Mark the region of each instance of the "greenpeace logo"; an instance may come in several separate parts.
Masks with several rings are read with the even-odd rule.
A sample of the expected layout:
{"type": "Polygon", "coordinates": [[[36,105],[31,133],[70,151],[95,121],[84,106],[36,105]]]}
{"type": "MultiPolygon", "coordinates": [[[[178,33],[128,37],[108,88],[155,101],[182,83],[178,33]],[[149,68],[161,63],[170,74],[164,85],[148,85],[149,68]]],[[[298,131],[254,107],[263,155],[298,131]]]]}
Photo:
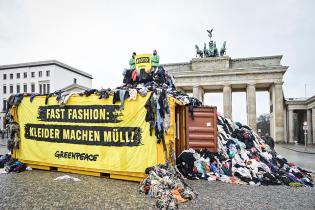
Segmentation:
{"type": "Polygon", "coordinates": [[[99,154],[92,154],[84,153],[72,152],[56,151],[55,153],[55,157],[59,159],[61,158],[66,159],[71,159],[87,161],[97,161],[99,154]]]}

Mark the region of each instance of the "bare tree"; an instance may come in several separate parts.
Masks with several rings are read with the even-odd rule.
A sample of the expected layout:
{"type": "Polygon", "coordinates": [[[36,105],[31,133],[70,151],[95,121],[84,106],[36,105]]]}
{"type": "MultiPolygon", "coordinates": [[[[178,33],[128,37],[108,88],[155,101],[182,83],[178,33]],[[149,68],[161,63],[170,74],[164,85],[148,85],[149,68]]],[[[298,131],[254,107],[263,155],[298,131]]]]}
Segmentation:
{"type": "Polygon", "coordinates": [[[265,114],[261,114],[257,119],[257,130],[261,129],[259,130],[261,131],[260,135],[262,136],[265,136],[266,133],[269,133],[270,135],[270,114],[268,113],[263,113],[265,114]]]}

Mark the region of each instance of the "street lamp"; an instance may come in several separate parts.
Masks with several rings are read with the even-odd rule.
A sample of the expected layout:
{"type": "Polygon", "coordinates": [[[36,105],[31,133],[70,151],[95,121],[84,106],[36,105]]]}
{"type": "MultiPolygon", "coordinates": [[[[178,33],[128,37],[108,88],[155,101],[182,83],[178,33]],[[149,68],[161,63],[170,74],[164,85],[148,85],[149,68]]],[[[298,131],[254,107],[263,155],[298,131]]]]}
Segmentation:
{"type": "Polygon", "coordinates": [[[308,126],[307,121],[304,121],[303,124],[304,135],[305,139],[304,138],[305,146],[305,151],[308,149],[306,148],[307,142],[307,134],[308,126]]]}

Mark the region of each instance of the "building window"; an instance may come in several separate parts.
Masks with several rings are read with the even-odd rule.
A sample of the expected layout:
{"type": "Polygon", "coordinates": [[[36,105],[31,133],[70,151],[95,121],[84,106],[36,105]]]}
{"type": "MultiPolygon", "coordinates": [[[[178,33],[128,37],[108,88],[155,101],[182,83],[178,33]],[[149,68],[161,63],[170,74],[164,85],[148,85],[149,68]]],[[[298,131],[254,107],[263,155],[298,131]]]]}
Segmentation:
{"type": "Polygon", "coordinates": [[[39,71],[38,74],[39,77],[42,77],[42,71],[39,71]]]}
{"type": "Polygon", "coordinates": [[[27,93],[27,84],[23,84],[23,92],[27,93]]]}
{"type": "Polygon", "coordinates": [[[50,70],[47,70],[46,72],[46,76],[49,77],[50,75],[50,70]]]}
{"type": "Polygon", "coordinates": [[[73,83],[76,84],[77,84],[77,79],[75,78],[73,78],[73,83]]]}
{"type": "Polygon", "coordinates": [[[44,81],[40,83],[39,84],[39,93],[42,94],[49,94],[50,92],[50,86],[49,81],[44,81]]]}
{"type": "Polygon", "coordinates": [[[20,73],[17,73],[16,76],[17,79],[20,79],[20,73]]]}
{"type": "Polygon", "coordinates": [[[34,93],[35,91],[35,84],[33,82],[31,85],[31,92],[34,93]]]}
{"type": "Polygon", "coordinates": [[[17,93],[20,93],[20,84],[17,84],[16,89],[17,93]]]}
{"type": "Polygon", "coordinates": [[[6,100],[3,100],[3,111],[6,111],[7,107],[7,103],[6,100]]]}
{"type": "Polygon", "coordinates": [[[3,79],[6,80],[7,79],[7,75],[5,74],[3,74],[3,79]]]}
{"type": "Polygon", "coordinates": [[[7,89],[6,85],[3,85],[3,94],[6,94],[7,93],[7,89]]]}
{"type": "Polygon", "coordinates": [[[10,79],[13,79],[13,73],[10,74],[10,79]]]}
{"type": "Polygon", "coordinates": [[[10,88],[10,94],[14,93],[13,92],[13,85],[11,83],[10,88]]]}
{"type": "Polygon", "coordinates": [[[27,78],[27,72],[24,72],[23,75],[24,78],[27,78]]]}
{"type": "Polygon", "coordinates": [[[35,76],[35,72],[31,72],[31,77],[34,78],[35,76]]]}

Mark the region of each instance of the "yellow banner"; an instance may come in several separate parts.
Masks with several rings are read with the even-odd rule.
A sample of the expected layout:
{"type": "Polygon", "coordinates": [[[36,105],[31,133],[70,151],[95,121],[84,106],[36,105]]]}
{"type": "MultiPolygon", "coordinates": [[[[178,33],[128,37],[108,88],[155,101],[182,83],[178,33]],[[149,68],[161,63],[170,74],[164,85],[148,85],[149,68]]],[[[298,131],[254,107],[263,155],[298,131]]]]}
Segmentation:
{"type": "Polygon", "coordinates": [[[95,94],[88,97],[75,95],[70,98],[66,106],[62,107],[56,101],[55,97],[50,97],[47,105],[45,105],[45,96],[37,96],[31,103],[29,97],[24,98],[18,108],[18,120],[20,127],[20,134],[21,138],[20,147],[16,152],[17,157],[22,160],[33,161],[55,165],[59,165],[95,169],[100,171],[105,170],[129,172],[144,172],[145,168],[157,164],[157,145],[155,135],[150,136],[150,125],[145,121],[146,111],[144,106],[150,94],[145,97],[138,96],[136,101],[125,100],[124,109],[120,111],[120,101],[113,105],[113,99],[111,95],[108,99],[100,99],[95,94]]]}
{"type": "Polygon", "coordinates": [[[136,55],[135,59],[136,69],[138,70],[145,69],[146,72],[150,72],[151,71],[152,63],[152,54],[138,54],[140,55],[136,55]]]}

